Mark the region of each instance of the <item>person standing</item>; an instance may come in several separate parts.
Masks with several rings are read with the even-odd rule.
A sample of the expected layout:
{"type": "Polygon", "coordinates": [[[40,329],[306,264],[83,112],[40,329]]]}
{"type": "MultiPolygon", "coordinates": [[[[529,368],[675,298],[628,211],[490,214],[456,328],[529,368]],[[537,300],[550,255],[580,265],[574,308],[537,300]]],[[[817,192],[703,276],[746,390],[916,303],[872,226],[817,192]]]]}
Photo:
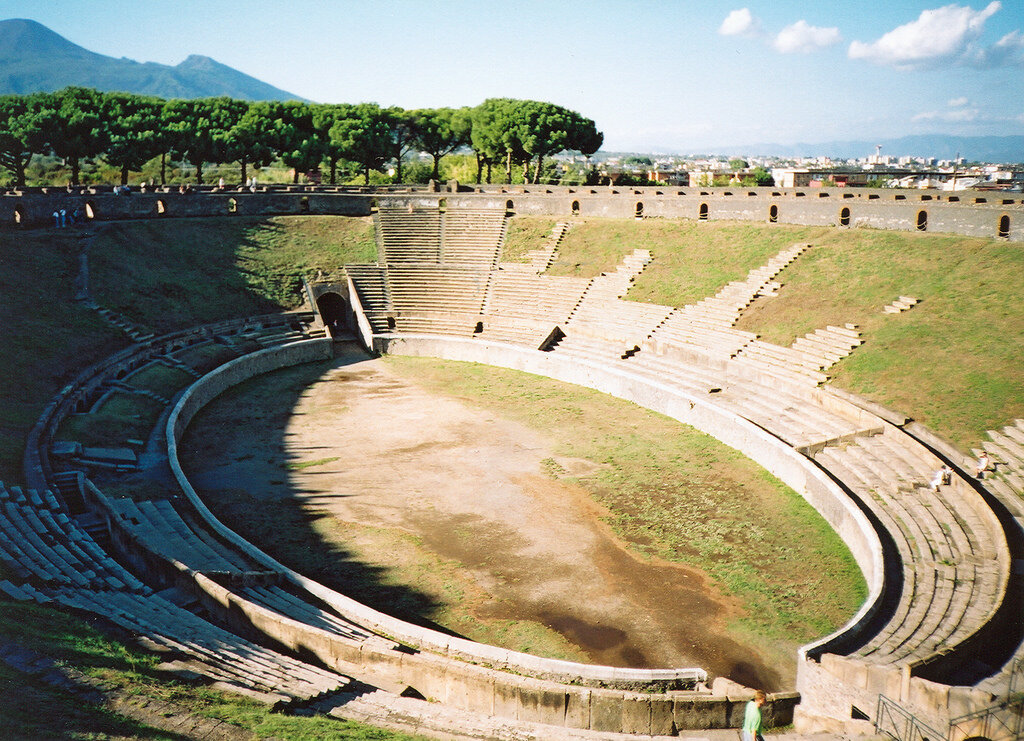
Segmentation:
{"type": "Polygon", "coordinates": [[[762,690],[756,690],[754,698],[746,704],[741,736],[744,741],[763,741],[761,730],[762,723],[761,708],[766,701],[766,693],[762,690]]]}

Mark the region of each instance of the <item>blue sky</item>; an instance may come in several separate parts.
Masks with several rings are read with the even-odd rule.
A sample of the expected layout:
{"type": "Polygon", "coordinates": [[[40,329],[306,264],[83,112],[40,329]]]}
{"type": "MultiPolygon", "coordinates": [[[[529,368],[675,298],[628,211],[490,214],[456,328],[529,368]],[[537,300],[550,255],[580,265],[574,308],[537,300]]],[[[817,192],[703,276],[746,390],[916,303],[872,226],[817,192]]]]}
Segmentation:
{"type": "Polygon", "coordinates": [[[291,1],[233,0],[0,0],[0,18],[22,17],[39,21],[77,44],[107,55],[176,65],[191,53],[203,54],[298,95],[321,102],[374,102],[408,108],[473,105],[494,96],[542,99],[568,106],[594,119],[606,135],[605,150],[657,149],[686,152],[764,142],[792,143],[855,139],[869,140],[925,133],[968,135],[1024,134],[1024,0],[938,2],[913,0],[796,2],[781,0],[722,3],[693,0],[583,1],[399,0],[291,1]]]}

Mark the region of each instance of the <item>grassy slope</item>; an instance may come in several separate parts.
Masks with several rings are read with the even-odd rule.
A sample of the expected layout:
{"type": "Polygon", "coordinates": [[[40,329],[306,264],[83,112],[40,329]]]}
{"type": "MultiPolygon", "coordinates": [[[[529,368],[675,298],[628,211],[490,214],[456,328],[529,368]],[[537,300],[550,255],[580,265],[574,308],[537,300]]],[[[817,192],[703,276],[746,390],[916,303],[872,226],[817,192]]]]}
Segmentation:
{"type": "Polygon", "coordinates": [[[965,450],[976,447],[985,432],[1024,414],[1024,306],[1014,294],[1024,269],[1024,249],[1001,240],[943,235],[741,223],[616,219],[591,219],[580,224],[567,235],[551,273],[591,276],[611,268],[636,246],[651,249],[654,260],[631,288],[628,299],[679,306],[713,294],[726,282],[742,278],[782,248],[801,241],[814,246],[777,278],[785,284],[778,297],[758,299],[736,326],[761,334],[763,338],[786,346],[798,336],[828,324],[858,323],[867,343],[833,369],[834,383],[915,417],[965,450]],[[880,309],[901,294],[922,298],[922,303],[907,313],[887,316],[880,309]]]}
{"type": "MultiPolygon", "coordinates": [[[[345,262],[374,260],[375,250],[370,220],[339,217],[280,217],[269,219],[187,219],[108,223],[97,226],[90,250],[90,287],[94,299],[161,333],[215,320],[296,307],[300,299],[297,286],[302,273],[334,269],[345,262]]],[[[18,232],[0,231],[0,318],[5,350],[0,359],[0,480],[20,482],[23,441],[42,408],[78,371],[128,344],[126,336],[105,324],[96,314],[71,300],[84,231],[39,229],[18,232]]]]}

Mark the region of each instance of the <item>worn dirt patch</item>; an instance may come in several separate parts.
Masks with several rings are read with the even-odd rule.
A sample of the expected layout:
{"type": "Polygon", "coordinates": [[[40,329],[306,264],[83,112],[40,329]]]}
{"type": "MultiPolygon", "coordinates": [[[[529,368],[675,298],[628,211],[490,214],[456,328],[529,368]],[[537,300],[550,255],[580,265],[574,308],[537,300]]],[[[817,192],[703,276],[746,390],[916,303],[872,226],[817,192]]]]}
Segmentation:
{"type": "MultiPolygon", "coordinates": [[[[791,672],[767,665],[754,647],[741,644],[726,634],[725,625],[741,614],[736,601],[724,595],[697,569],[638,556],[605,524],[606,513],[584,488],[550,477],[551,462],[567,472],[592,471],[599,463],[554,456],[554,442],[521,424],[424,390],[380,362],[352,357],[341,360],[301,394],[294,409],[279,409],[264,401],[256,424],[239,424],[239,415],[246,416],[243,397],[207,410],[189,433],[192,451],[185,462],[203,495],[215,498],[218,489],[245,487],[256,497],[294,497],[310,515],[328,515],[343,523],[395,529],[415,536],[425,550],[459,564],[458,578],[472,581],[475,593],[488,596],[462,606],[480,620],[534,621],[558,632],[596,663],[640,667],[702,666],[712,674],[771,689],[780,688],[791,672]],[[339,459],[295,470],[296,463],[339,459]]],[[[378,565],[389,567],[389,553],[378,553],[378,565]]]]}

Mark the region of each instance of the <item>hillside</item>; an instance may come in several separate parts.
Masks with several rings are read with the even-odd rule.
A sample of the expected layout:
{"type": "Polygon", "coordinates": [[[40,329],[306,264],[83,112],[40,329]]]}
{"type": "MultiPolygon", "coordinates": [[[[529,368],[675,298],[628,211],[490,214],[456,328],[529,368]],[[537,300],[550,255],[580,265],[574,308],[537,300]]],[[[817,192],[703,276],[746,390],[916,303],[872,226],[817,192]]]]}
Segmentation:
{"type": "Polygon", "coordinates": [[[192,55],[176,66],[111,57],[95,53],[75,44],[35,21],[20,19],[0,20],[0,94],[24,94],[41,91],[53,91],[68,86],[81,86],[108,92],[115,91],[151,95],[163,98],[193,98],[223,96],[251,100],[304,100],[298,96],[270,85],[205,56],[192,55]]]}

